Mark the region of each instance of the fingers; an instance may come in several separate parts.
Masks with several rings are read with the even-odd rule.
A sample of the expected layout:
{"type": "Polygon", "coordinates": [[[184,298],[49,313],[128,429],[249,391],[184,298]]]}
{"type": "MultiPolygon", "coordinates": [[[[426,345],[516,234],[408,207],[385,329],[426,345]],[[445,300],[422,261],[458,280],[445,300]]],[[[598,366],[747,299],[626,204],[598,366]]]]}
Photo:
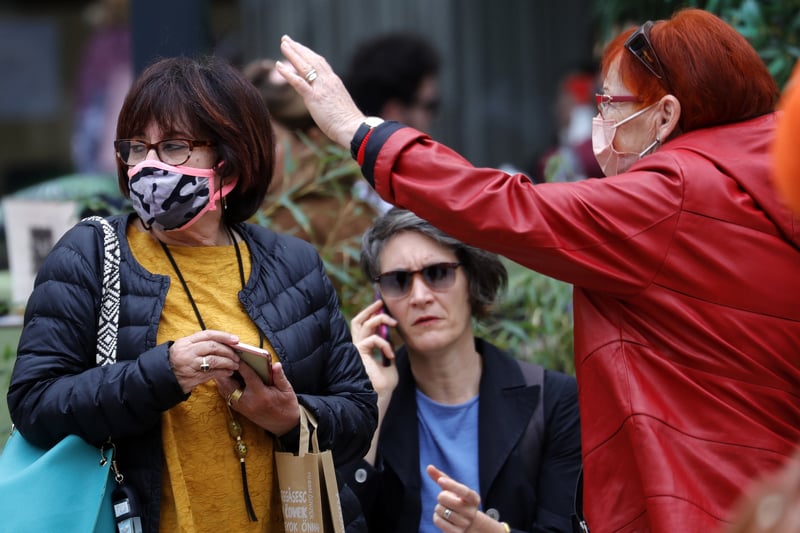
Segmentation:
{"type": "Polygon", "coordinates": [[[365,322],[371,317],[378,314],[383,305],[382,300],[375,300],[370,304],[355,315],[351,321],[351,327],[357,328],[358,327],[363,327],[365,322]]]}
{"type": "Polygon", "coordinates": [[[303,77],[310,71],[314,69],[321,73],[328,73],[332,71],[324,58],[309,48],[300,43],[293,40],[287,35],[282,35],[280,49],[283,54],[296,70],[300,78],[303,77]]]}
{"type": "Polygon", "coordinates": [[[302,96],[311,91],[311,84],[316,78],[312,79],[306,78],[309,72],[315,71],[319,75],[320,70],[325,70],[326,64],[323,67],[324,59],[306,47],[294,41],[289,37],[284,35],[281,40],[280,48],[285,58],[289,61],[289,65],[279,61],[276,62],[275,68],[302,96]]]}
{"type": "MultiPolygon", "coordinates": [[[[358,344],[378,332],[381,325],[392,327],[397,326],[397,321],[387,314],[381,312],[383,305],[381,301],[377,300],[366,307],[351,319],[351,335],[354,343],[358,344]]],[[[378,346],[369,346],[372,348],[378,346]]]]}
{"type": "Polygon", "coordinates": [[[341,80],[335,73],[325,59],[308,48],[294,41],[286,35],[281,38],[281,50],[288,63],[276,62],[276,69],[301,96],[313,119],[327,137],[348,149],[351,140],[364,118],[363,114],[354,103],[341,80]]]}
{"type": "Polygon", "coordinates": [[[229,344],[238,343],[238,337],[229,333],[213,330],[205,330],[176,340],[170,347],[168,351],[169,363],[184,393],[188,393],[197,385],[222,376],[229,376],[239,368],[239,358],[229,344]]]}
{"type": "Polygon", "coordinates": [[[282,364],[277,362],[272,365],[273,386],[278,389],[282,393],[289,393],[294,394],[293,388],[282,368],[282,364]]]}
{"type": "Polygon", "coordinates": [[[243,364],[241,373],[247,385],[242,388],[243,393],[237,400],[235,395],[231,396],[239,385],[231,380],[218,380],[218,386],[220,393],[226,400],[230,399],[230,407],[261,427],[277,436],[281,436],[296,427],[299,420],[299,410],[297,397],[283,370],[281,363],[273,363],[273,386],[265,386],[253,369],[247,369],[243,364]]]}
{"type": "Polygon", "coordinates": [[[480,501],[480,497],[477,492],[451,478],[445,473],[432,465],[426,466],[426,472],[442,489],[437,498],[437,504],[434,510],[434,523],[444,531],[462,531],[470,528],[476,518],[480,501]]]}

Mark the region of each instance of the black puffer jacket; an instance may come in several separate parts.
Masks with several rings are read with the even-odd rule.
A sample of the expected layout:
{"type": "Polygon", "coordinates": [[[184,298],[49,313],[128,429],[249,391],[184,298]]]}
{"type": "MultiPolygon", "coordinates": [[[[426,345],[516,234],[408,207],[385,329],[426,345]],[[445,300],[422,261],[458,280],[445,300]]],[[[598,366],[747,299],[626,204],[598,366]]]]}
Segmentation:
{"type": "MultiPolygon", "coordinates": [[[[170,278],[145,271],[134,259],[125,237],[126,216],[108,218],[117,230],[121,247],[121,298],[117,364],[96,367],[95,352],[102,274],[103,250],[102,229],[95,223],[82,223],[68,231],[56,245],[40,269],[25,312],[25,321],[8,395],[8,403],[13,422],[27,439],[40,446],[51,446],[68,434],[76,434],[97,445],[110,436],[116,445],[120,470],[143,498],[145,531],[158,532],[161,486],[162,447],[160,426],[161,414],[186,399],[168,363],[168,344],[156,345],[157,329],[170,278]]],[[[318,417],[320,447],[332,449],[337,464],[353,460],[365,454],[377,423],[376,398],[338,306],[338,299],[316,251],[308,243],[248,224],[236,226],[252,254],[251,276],[239,299],[253,321],[272,343],[301,403],[318,417]]],[[[349,532],[359,530],[358,505],[352,494],[342,494],[342,505],[349,532]]],[[[297,429],[281,439],[286,449],[297,449],[297,429]]]]}

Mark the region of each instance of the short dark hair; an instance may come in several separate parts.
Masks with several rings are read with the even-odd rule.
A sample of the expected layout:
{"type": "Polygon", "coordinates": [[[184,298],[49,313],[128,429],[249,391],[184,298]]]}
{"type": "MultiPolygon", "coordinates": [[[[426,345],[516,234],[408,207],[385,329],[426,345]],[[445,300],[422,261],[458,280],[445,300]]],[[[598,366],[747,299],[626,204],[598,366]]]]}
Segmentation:
{"type": "Polygon", "coordinates": [[[467,276],[470,308],[474,317],[483,318],[487,315],[499,292],[507,285],[508,275],[505,266],[496,254],[466,244],[450,236],[410,211],[398,208],[393,208],[376,219],[373,224],[362,236],[360,262],[362,271],[367,278],[372,280],[380,274],[380,256],[387,242],[396,235],[405,232],[417,232],[454,251],[457,258],[467,276]]]}
{"type": "Polygon", "coordinates": [[[355,50],[343,80],[354,101],[362,112],[368,115],[379,115],[384,104],[391,100],[398,100],[407,105],[413,104],[419,87],[424,79],[439,74],[440,60],[437,50],[424,38],[412,33],[399,32],[380,35],[362,42],[355,50]]]}
{"type": "MultiPolygon", "coordinates": [[[[234,67],[222,59],[211,57],[196,59],[177,57],[159,60],[146,68],[133,84],[118,115],[117,139],[135,138],[142,135],[150,123],[155,123],[167,136],[172,132],[190,132],[199,139],[214,141],[218,159],[216,170],[221,178],[237,175],[238,181],[234,189],[226,198],[226,207],[223,216],[226,223],[233,224],[247,220],[257,211],[266,194],[272,179],[274,162],[274,136],[267,109],[255,87],[234,67]]],[[[128,167],[118,160],[117,164],[119,188],[125,197],[129,197],[128,167]]]]}

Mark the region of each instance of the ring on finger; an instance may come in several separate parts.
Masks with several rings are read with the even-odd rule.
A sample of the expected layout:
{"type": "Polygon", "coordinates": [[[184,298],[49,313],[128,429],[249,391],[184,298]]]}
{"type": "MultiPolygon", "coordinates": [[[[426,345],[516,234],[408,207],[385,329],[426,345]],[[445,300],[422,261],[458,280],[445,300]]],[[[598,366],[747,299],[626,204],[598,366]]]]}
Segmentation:
{"type": "Polygon", "coordinates": [[[451,509],[447,508],[446,507],[443,513],[443,516],[445,520],[449,521],[452,514],[452,513],[451,509]]]}
{"type": "Polygon", "coordinates": [[[317,80],[318,75],[317,71],[313,68],[310,68],[310,69],[303,78],[309,83],[312,83],[316,78],[317,80]]]}
{"type": "Polygon", "coordinates": [[[200,370],[205,373],[209,372],[211,369],[211,367],[208,361],[208,358],[204,356],[201,360],[200,370]]]}
{"type": "Polygon", "coordinates": [[[232,406],[232,402],[237,401],[240,399],[243,394],[243,390],[239,388],[237,388],[229,395],[228,396],[226,402],[229,407],[232,406]]]}

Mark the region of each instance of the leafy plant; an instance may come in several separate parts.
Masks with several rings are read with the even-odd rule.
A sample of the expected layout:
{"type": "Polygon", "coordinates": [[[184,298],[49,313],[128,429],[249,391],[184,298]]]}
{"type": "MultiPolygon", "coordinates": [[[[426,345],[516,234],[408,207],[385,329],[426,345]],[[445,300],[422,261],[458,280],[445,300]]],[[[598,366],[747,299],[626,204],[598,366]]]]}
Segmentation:
{"type": "Polygon", "coordinates": [[[297,235],[313,242],[325,265],[326,270],[338,292],[343,313],[348,320],[372,301],[373,294],[371,284],[365,281],[359,265],[360,245],[360,233],[346,226],[355,219],[362,219],[365,227],[375,214],[358,198],[352,187],[361,179],[360,169],[352,159],[348,151],[332,144],[318,145],[304,135],[298,134],[303,149],[301,154],[293,153],[288,143],[284,144],[285,156],[282,172],[292,181],[288,186],[268,195],[259,211],[251,221],[257,224],[275,229],[284,233],[297,235]],[[303,204],[310,198],[323,198],[332,199],[337,211],[334,222],[322,232],[315,229],[312,218],[316,214],[303,204]],[[282,211],[290,213],[293,227],[275,227],[276,219],[282,211]],[[297,175],[307,174],[310,167],[310,175],[297,175]]]}
{"type": "Polygon", "coordinates": [[[509,273],[508,288],[497,303],[493,314],[486,320],[476,325],[476,333],[510,352],[517,358],[538,363],[546,367],[574,374],[573,345],[572,290],[571,285],[532,271],[509,260],[503,259],[509,273]]]}

